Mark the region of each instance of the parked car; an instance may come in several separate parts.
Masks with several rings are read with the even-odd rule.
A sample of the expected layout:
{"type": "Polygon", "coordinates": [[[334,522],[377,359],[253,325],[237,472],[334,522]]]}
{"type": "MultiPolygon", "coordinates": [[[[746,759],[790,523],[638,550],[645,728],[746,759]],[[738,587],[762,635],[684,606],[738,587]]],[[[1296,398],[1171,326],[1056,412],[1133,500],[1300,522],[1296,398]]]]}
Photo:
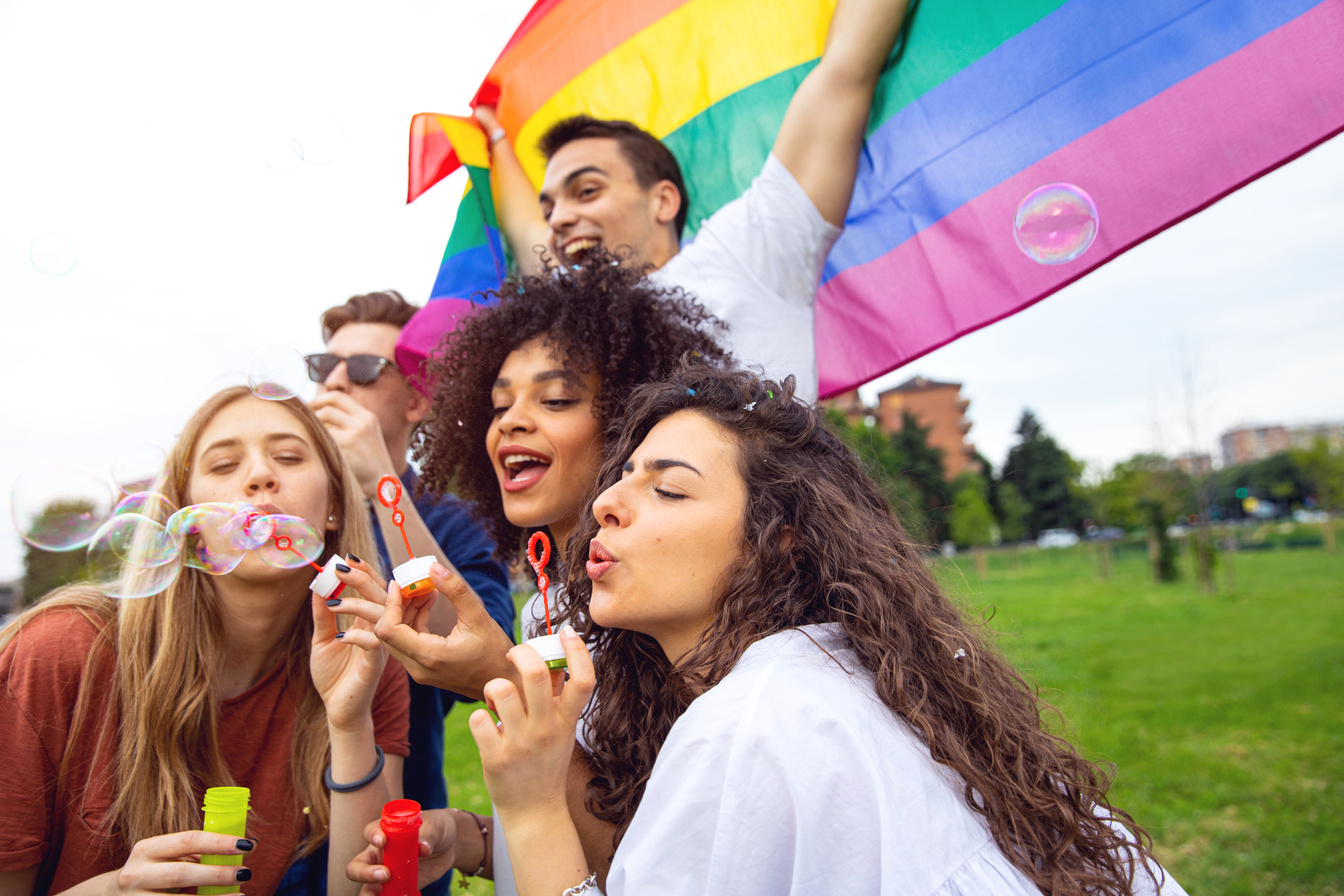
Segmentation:
{"type": "Polygon", "coordinates": [[[1065,548],[1074,546],[1078,544],[1080,538],[1071,530],[1058,528],[1044,530],[1039,533],[1036,543],[1038,548],[1065,548]]]}

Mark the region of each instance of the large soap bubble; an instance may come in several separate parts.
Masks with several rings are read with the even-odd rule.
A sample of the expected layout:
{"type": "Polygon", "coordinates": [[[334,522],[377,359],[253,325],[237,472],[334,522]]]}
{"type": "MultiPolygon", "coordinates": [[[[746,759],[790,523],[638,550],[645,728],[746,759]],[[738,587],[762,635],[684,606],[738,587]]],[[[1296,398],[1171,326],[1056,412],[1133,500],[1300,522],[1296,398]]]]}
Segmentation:
{"type": "Polygon", "coordinates": [[[117,514],[101,527],[89,544],[87,550],[88,580],[109,598],[140,598],[159,593],[176,581],[181,569],[180,556],[181,540],[160,523],[135,513],[117,514]]]}
{"type": "Polygon", "coordinates": [[[182,559],[184,564],[212,575],[224,575],[236,568],[244,558],[246,550],[233,547],[223,533],[223,527],[239,512],[236,504],[218,502],[190,505],[174,513],[167,523],[167,530],[183,540],[182,559]]]}
{"type": "Polygon", "coordinates": [[[17,478],[11,492],[11,516],[20,535],[31,546],[50,551],[69,551],[85,546],[112,511],[114,496],[108,483],[82,468],[65,464],[50,464],[35,468],[17,478]]]}
{"type": "Polygon", "coordinates": [[[1075,185],[1067,183],[1053,183],[1036,188],[1024,198],[1018,208],[1014,222],[1014,237],[1019,247],[1028,257],[1041,264],[1058,265],[1074,260],[1090,247],[1098,233],[1099,219],[1095,203],[1085,191],[1075,185]]]}
{"type": "Polygon", "coordinates": [[[221,532],[229,546],[236,550],[254,550],[264,545],[271,537],[275,527],[275,517],[265,514],[250,504],[244,502],[237,505],[236,513],[221,526],[221,532]]]}
{"type": "Polygon", "coordinates": [[[30,261],[38,271],[49,276],[62,276],[72,270],[76,263],[76,255],[74,247],[66,238],[57,234],[45,234],[38,237],[31,243],[29,251],[30,261]]]}
{"type": "Polygon", "coordinates": [[[116,451],[111,467],[112,480],[123,493],[132,493],[153,487],[164,473],[167,460],[167,452],[162,448],[149,442],[123,446],[116,451]]]}
{"type": "Polygon", "coordinates": [[[262,560],[273,566],[283,568],[295,568],[310,564],[321,555],[325,542],[323,534],[303,518],[279,514],[268,517],[274,524],[273,534],[267,543],[256,549],[262,560]]]}
{"type": "Polygon", "coordinates": [[[298,396],[308,382],[306,362],[298,352],[286,346],[271,346],[260,351],[253,357],[248,374],[248,385],[256,396],[269,400],[284,400],[298,396]]]}

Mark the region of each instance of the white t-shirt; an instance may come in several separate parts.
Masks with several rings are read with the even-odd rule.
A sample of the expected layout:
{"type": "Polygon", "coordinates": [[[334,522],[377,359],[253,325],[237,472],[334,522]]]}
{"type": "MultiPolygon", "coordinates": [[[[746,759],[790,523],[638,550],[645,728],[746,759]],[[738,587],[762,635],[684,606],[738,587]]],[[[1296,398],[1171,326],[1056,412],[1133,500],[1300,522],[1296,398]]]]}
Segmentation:
{"type": "MultiPolygon", "coordinates": [[[[659,754],[639,809],[615,856],[606,891],[608,895],[732,894],[736,896],[833,893],[896,896],[1039,896],[1039,890],[1001,854],[983,818],[968,809],[958,775],[933,760],[921,739],[877,698],[871,678],[850,651],[838,626],[821,625],[779,634],[753,644],[724,680],[697,699],[674,725],[659,754]]],[[[1136,892],[1155,893],[1154,884],[1141,869],[1136,892]]],[[[1168,876],[1162,893],[1174,896],[1185,892],[1168,876]]]]}
{"type": "Polygon", "coordinates": [[[770,378],[780,379],[792,373],[797,379],[796,395],[808,401],[816,400],[818,387],[815,343],[814,306],[824,262],[841,229],[826,221],[788,169],[771,153],[759,175],[743,195],[720,208],[701,227],[693,241],[650,276],[658,285],[682,287],[729,327],[725,341],[740,365],[760,365],[770,378]]]}

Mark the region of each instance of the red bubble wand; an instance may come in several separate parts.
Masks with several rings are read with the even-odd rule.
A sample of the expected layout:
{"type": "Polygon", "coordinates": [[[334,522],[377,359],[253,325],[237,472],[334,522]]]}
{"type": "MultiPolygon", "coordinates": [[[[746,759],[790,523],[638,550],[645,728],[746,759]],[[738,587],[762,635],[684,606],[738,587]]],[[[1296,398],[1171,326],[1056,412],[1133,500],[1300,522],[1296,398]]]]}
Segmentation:
{"type": "Polygon", "coordinates": [[[552,630],[547,593],[549,585],[549,581],[545,568],[551,556],[551,541],[545,532],[539,530],[534,532],[529,541],[527,551],[527,558],[537,575],[537,586],[543,601],[547,635],[552,634],[552,630]],[[536,553],[536,547],[539,542],[543,548],[539,559],[536,553]]]}
{"type": "Polygon", "coordinates": [[[377,492],[380,503],[392,510],[392,522],[400,531],[409,559],[416,559],[404,529],[404,514],[396,507],[402,496],[402,488],[398,479],[391,475],[385,475],[378,480],[377,492]]]}

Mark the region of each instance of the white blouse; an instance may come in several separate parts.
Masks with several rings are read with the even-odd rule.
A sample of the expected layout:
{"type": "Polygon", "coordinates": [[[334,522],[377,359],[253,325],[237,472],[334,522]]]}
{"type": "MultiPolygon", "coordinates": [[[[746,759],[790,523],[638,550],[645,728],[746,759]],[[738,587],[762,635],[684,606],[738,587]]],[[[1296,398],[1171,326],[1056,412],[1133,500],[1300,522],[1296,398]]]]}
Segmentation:
{"type": "MultiPolygon", "coordinates": [[[[958,774],[934,761],[919,736],[877,699],[871,675],[860,666],[837,625],[818,625],[779,634],[753,644],[724,680],[697,699],[674,725],[658,757],[640,806],[615,856],[607,887],[609,896],[677,894],[885,894],[889,896],[986,896],[1039,896],[1039,890],[999,852],[984,819],[967,806],[958,774]]],[[[1136,893],[1157,893],[1155,882],[1140,868],[1136,893]]],[[[1160,892],[1175,896],[1185,891],[1168,876],[1160,892]]]]}

